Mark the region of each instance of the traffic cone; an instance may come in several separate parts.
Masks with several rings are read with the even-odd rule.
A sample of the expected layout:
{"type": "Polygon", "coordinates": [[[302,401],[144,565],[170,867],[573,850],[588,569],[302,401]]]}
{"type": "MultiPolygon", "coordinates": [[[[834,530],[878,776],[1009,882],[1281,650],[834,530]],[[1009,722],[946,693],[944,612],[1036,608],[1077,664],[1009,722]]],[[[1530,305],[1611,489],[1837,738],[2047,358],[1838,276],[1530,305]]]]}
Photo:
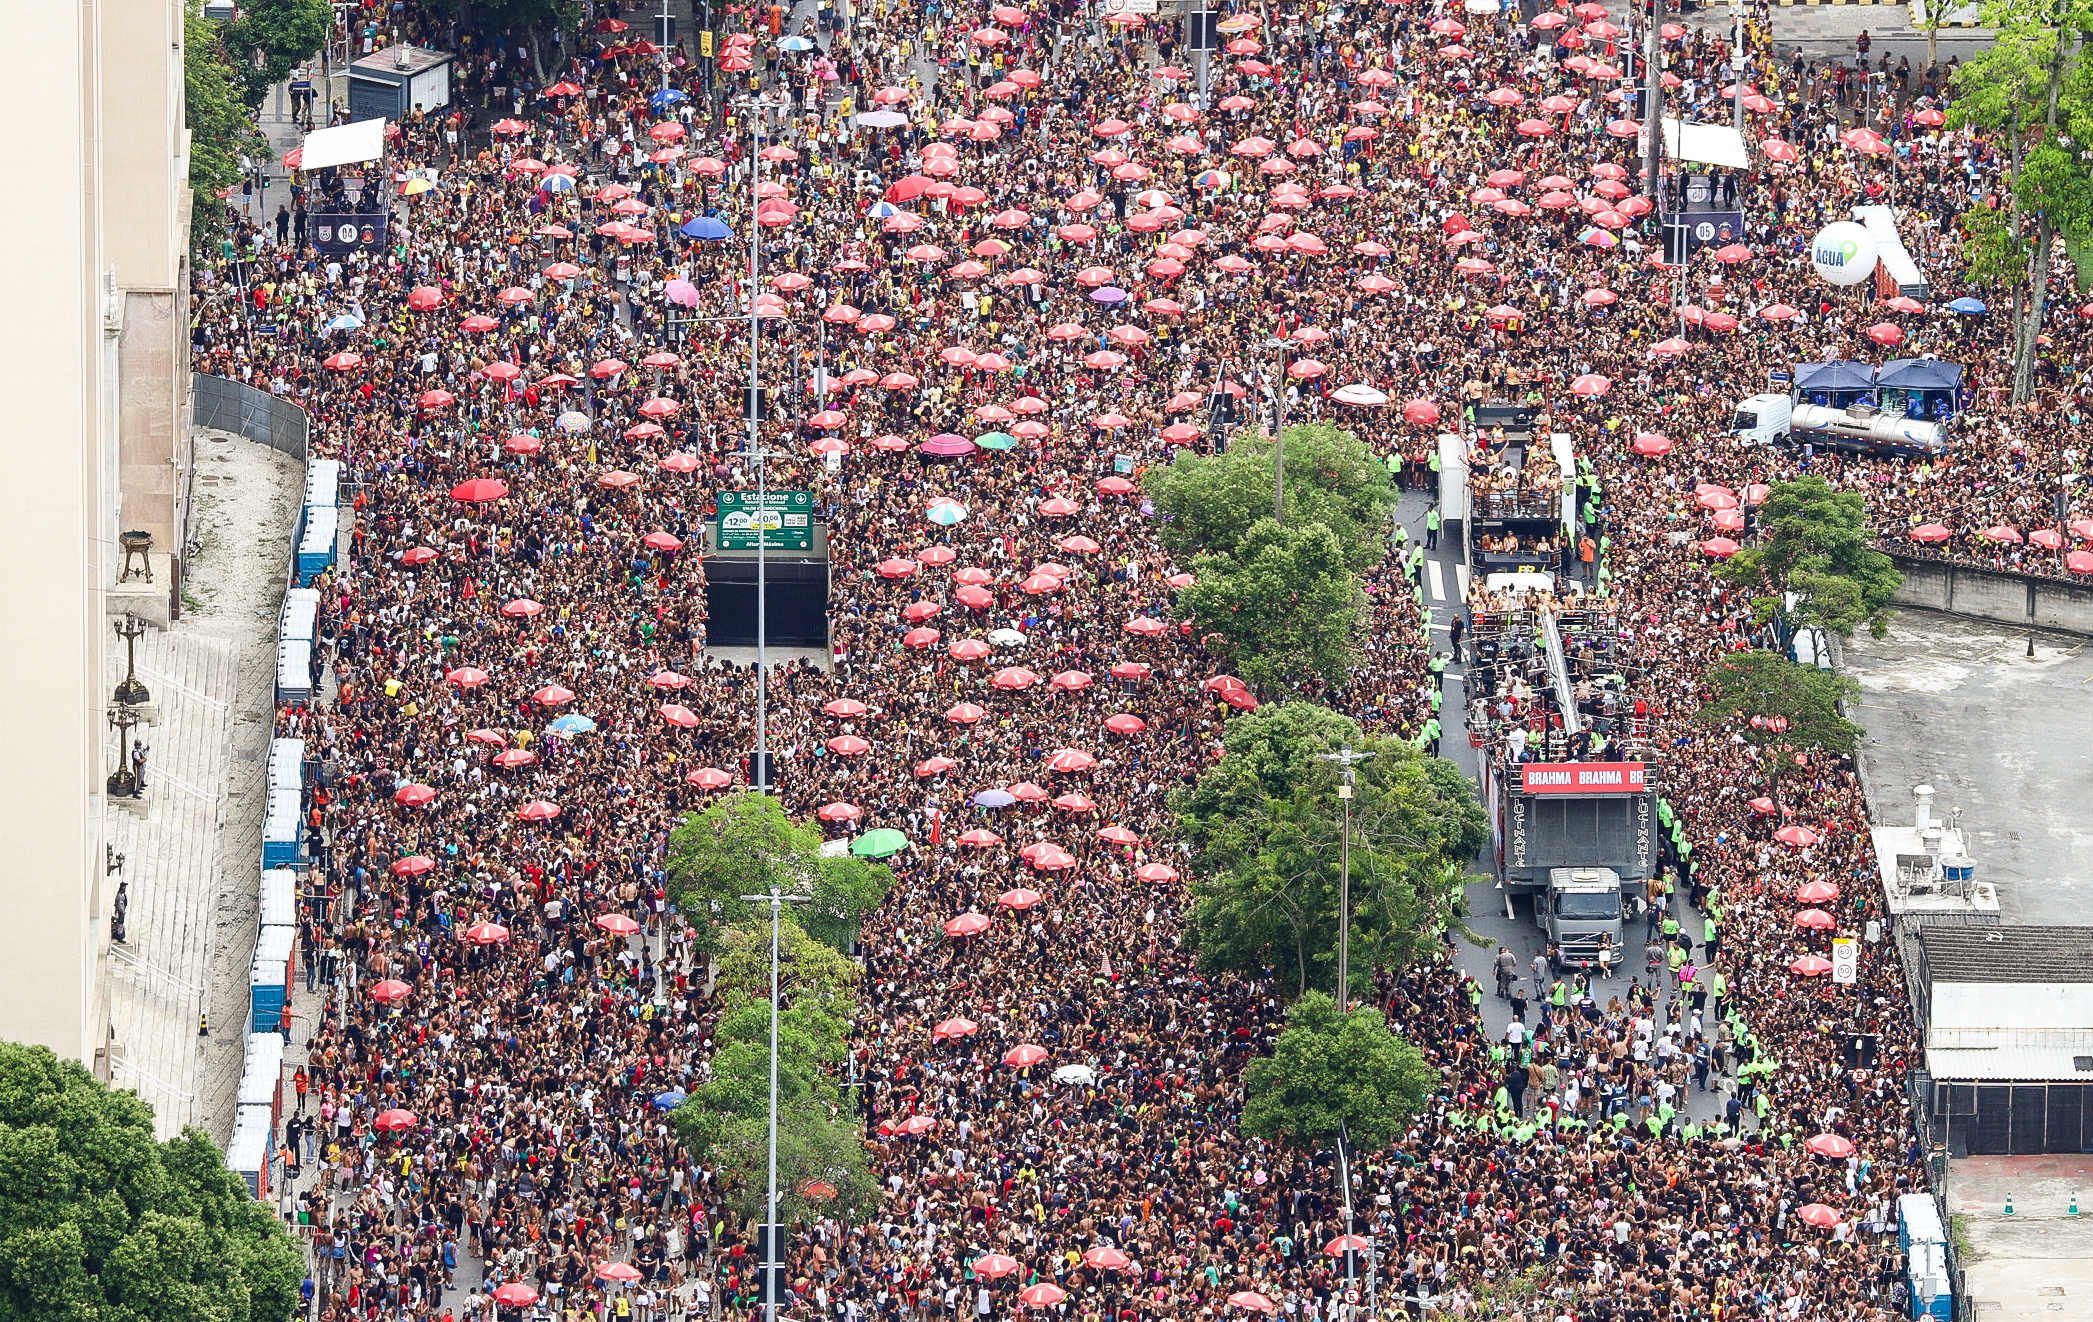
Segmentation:
{"type": "Polygon", "coordinates": [[[2071,1196],[2068,1212],[2068,1215],[2076,1217],[2079,1213],[2075,1190],[2071,1196]]]}
{"type": "Polygon", "coordinates": [[[2004,1215],[2009,1216],[2015,1215],[2010,1193],[2007,1193],[2004,1211],[2004,1215]]]}

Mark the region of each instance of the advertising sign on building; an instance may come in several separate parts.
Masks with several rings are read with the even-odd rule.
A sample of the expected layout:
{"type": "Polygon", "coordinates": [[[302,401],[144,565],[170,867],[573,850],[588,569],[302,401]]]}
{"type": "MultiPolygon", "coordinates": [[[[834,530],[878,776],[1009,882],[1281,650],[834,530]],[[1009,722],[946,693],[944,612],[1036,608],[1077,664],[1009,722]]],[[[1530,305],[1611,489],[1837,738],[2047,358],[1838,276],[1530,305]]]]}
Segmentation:
{"type": "Polygon", "coordinates": [[[760,515],[758,493],[751,491],[724,491],[719,494],[716,546],[723,551],[757,549],[758,525],[762,528],[763,549],[808,551],[812,549],[812,497],[810,491],[772,491],[762,495],[760,515]]]}

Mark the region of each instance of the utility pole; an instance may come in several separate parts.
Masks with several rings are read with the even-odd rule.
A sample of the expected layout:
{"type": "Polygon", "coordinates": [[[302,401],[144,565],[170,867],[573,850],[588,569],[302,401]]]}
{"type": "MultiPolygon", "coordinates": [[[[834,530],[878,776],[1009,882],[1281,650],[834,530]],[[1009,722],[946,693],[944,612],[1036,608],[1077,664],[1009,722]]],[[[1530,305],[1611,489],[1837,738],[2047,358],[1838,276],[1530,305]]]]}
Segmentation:
{"type": "Polygon", "coordinates": [[[765,1322],[777,1322],[779,1285],[784,1268],[780,1230],[777,1221],[778,1193],[777,1170],[779,1022],[780,985],[779,935],[782,904],[789,902],[806,902],[811,896],[784,894],[775,884],[767,893],[741,896],[745,902],[769,904],[771,927],[771,1021],[769,1071],[767,1200],[761,1260],[762,1288],[765,1322]]]}
{"type": "Polygon", "coordinates": [[[759,793],[768,793],[767,724],[767,469],[760,437],[760,426],[766,411],[759,373],[760,331],[760,194],[763,141],[769,109],[782,107],[782,102],[754,99],[741,103],[751,115],[751,153],[749,321],[750,362],[748,396],[745,409],[748,419],[748,456],[754,466],[757,480],[756,525],[757,574],[757,699],[754,754],[750,780],[759,793]]]}
{"type": "MultiPolygon", "coordinates": [[[[1349,1009],[1349,934],[1351,911],[1349,888],[1349,825],[1355,779],[1354,765],[1368,760],[1368,756],[1345,747],[1335,752],[1315,755],[1318,760],[1338,763],[1341,768],[1341,782],[1337,788],[1342,807],[1338,953],[1338,1005],[1341,1012],[1349,1009]]],[[[1349,1185],[1347,1199],[1349,1208],[1349,1185]]]]}
{"type": "Polygon", "coordinates": [[[1732,61],[1734,84],[1737,94],[1733,99],[1734,126],[1741,136],[1745,128],[1745,108],[1743,103],[1746,84],[1747,58],[1742,0],[1729,0],[1734,29],[1734,53],[1732,61]]]}
{"type": "Polygon", "coordinates": [[[1663,92],[1662,81],[1661,31],[1665,0],[1651,0],[1651,12],[1645,36],[1645,90],[1643,100],[1644,133],[1644,195],[1654,203],[1659,199],[1663,92]]]}
{"type": "Polygon", "coordinates": [[[1273,391],[1274,412],[1275,478],[1274,504],[1275,522],[1284,523],[1284,445],[1283,438],[1285,407],[1286,373],[1291,342],[1282,338],[1268,342],[1266,347],[1276,349],[1278,356],[1278,370],[1273,391]]]}

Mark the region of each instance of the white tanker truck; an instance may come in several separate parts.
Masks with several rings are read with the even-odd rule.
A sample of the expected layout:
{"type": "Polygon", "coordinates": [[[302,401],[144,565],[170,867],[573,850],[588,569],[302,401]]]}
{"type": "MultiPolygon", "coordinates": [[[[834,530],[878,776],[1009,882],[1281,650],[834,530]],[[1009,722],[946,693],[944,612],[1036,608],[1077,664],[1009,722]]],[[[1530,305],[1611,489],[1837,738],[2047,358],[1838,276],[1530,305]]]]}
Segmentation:
{"type": "Polygon", "coordinates": [[[1940,423],[1909,418],[1861,404],[1842,409],[1793,402],[1788,395],[1764,394],[1744,399],[1737,407],[1731,428],[1736,435],[1754,444],[1772,444],[1785,440],[1858,451],[1885,451],[1898,454],[1929,454],[1942,452],[1948,440],[1940,423]]]}

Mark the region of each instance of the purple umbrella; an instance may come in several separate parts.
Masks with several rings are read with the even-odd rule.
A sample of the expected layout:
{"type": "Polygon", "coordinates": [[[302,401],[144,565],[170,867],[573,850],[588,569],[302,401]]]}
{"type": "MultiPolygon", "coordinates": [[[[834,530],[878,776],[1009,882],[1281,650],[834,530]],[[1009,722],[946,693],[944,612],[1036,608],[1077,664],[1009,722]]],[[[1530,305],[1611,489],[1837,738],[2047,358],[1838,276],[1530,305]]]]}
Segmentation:
{"type": "Polygon", "coordinates": [[[1117,304],[1126,301],[1129,296],[1125,290],[1112,286],[1106,285],[1093,290],[1089,296],[1093,301],[1105,304],[1117,304]]]}
{"type": "Polygon", "coordinates": [[[699,292],[691,282],[681,279],[671,279],[665,285],[664,296],[669,302],[686,307],[696,307],[700,301],[699,292]]]}
{"type": "Polygon", "coordinates": [[[974,443],[966,438],[955,434],[946,433],[933,436],[919,445],[918,452],[938,457],[956,457],[973,454],[975,448],[974,443]]]}

